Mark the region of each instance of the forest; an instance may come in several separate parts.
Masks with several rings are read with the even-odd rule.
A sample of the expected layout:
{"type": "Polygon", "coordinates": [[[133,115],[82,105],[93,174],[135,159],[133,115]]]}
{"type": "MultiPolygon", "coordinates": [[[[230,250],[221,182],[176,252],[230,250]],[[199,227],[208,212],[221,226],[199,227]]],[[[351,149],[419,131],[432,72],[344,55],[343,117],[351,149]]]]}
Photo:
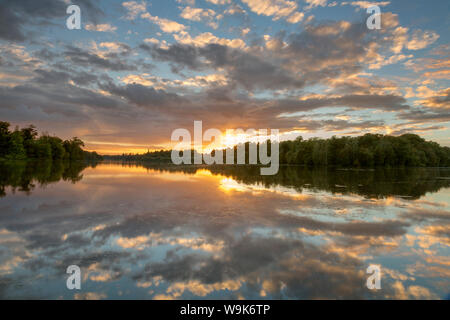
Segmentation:
{"type": "MultiPolygon", "coordinates": [[[[302,165],[315,167],[324,166],[331,166],[347,168],[357,167],[450,167],[450,148],[441,146],[437,142],[428,141],[415,134],[406,134],[399,136],[393,136],[377,134],[366,134],[362,136],[352,137],[348,136],[340,137],[334,136],[328,139],[313,138],[306,140],[299,136],[296,140],[281,142],[279,146],[280,156],[280,164],[291,165],[302,165]]],[[[43,159],[60,160],[99,160],[171,163],[171,150],[165,150],[155,151],[142,154],[125,154],[113,156],[101,156],[95,152],[90,152],[83,150],[84,145],[83,141],[76,137],[66,140],[44,133],[39,136],[36,127],[32,125],[19,129],[10,130],[10,123],[0,121],[0,159],[9,160],[43,159]]],[[[248,163],[248,158],[250,143],[245,144],[246,163],[248,163]]],[[[235,159],[237,156],[237,145],[234,149],[235,159]]]]}
{"type": "MultiPolygon", "coordinates": [[[[450,148],[440,146],[437,142],[428,141],[415,134],[406,134],[399,136],[393,136],[377,134],[366,134],[362,136],[352,137],[347,136],[325,139],[313,138],[306,140],[299,136],[296,140],[281,142],[279,147],[280,155],[280,164],[291,165],[302,165],[315,167],[324,166],[331,166],[347,168],[398,167],[450,167],[450,148]]],[[[142,154],[125,154],[114,156],[105,156],[106,160],[171,163],[171,150],[161,150],[142,154]]],[[[248,163],[249,143],[245,144],[246,163],[248,163]]],[[[235,159],[237,154],[235,145],[235,159]]]]}
{"type": "Polygon", "coordinates": [[[35,126],[31,125],[20,129],[17,126],[14,130],[10,130],[10,123],[2,121],[0,121],[0,159],[7,160],[27,160],[31,159],[50,160],[66,160],[70,161],[79,160],[91,160],[95,161],[102,160],[102,157],[95,152],[89,152],[82,149],[84,145],[83,141],[76,137],[69,140],[63,140],[57,137],[49,135],[45,133],[39,136],[35,126]]]}
{"type": "Polygon", "coordinates": [[[285,164],[297,164],[313,166],[363,167],[400,167],[404,166],[411,167],[446,167],[450,166],[450,148],[441,146],[435,142],[427,141],[419,136],[414,134],[406,134],[399,136],[393,136],[377,134],[364,134],[366,135],[355,137],[333,137],[329,139],[320,139],[316,138],[304,140],[300,137],[293,141],[287,141],[280,143],[280,163],[285,164]]]}

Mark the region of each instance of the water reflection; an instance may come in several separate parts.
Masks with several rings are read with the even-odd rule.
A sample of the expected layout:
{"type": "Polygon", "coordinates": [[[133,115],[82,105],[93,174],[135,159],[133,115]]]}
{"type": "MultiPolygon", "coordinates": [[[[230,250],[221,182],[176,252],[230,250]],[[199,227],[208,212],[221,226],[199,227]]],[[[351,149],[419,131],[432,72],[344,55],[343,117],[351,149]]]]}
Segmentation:
{"type": "Polygon", "coordinates": [[[0,161],[0,197],[6,196],[6,188],[10,186],[12,194],[17,191],[24,192],[28,194],[35,188],[36,183],[42,187],[51,183],[57,182],[61,180],[68,181],[75,183],[81,180],[82,178],[81,172],[88,166],[94,167],[99,163],[91,163],[72,161],[51,161],[46,160],[42,161],[19,161],[15,162],[11,161],[0,161]]]}
{"type": "Polygon", "coordinates": [[[67,299],[122,298],[163,299],[203,298],[290,299],[349,298],[362,299],[385,298],[409,299],[420,298],[445,298],[448,294],[450,274],[449,241],[449,170],[435,169],[359,171],[311,170],[295,167],[282,168],[276,177],[261,177],[250,167],[148,167],[133,165],[102,164],[84,169],[81,179],[67,179],[30,192],[9,192],[8,186],[24,189],[22,181],[45,183],[52,174],[33,175],[2,170],[1,184],[8,195],[0,200],[0,298],[63,298],[67,299]],[[379,264],[383,268],[382,290],[372,292],[366,288],[366,269],[369,264],[379,264]],[[65,268],[72,264],[80,265],[83,275],[82,290],[77,292],[67,290],[65,268]]]}

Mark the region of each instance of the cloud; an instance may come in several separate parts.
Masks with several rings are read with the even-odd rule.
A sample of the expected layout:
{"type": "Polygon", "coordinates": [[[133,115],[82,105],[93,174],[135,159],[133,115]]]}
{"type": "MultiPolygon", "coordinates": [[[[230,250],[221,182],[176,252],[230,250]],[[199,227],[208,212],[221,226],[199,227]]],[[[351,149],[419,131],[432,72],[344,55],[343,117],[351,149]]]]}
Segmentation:
{"type": "Polygon", "coordinates": [[[449,88],[436,92],[432,91],[429,95],[425,96],[425,99],[420,101],[420,103],[427,107],[434,108],[440,108],[450,110],[450,88],[449,88]]]}
{"type": "Polygon", "coordinates": [[[183,10],[180,15],[183,18],[188,20],[200,22],[201,21],[205,21],[207,25],[208,25],[214,29],[218,29],[218,25],[217,20],[221,19],[219,15],[218,17],[214,10],[210,9],[195,8],[187,6],[183,10]]]}
{"type": "Polygon", "coordinates": [[[311,98],[298,101],[292,100],[282,109],[286,112],[291,108],[294,109],[305,107],[314,108],[337,106],[348,107],[358,109],[377,109],[395,111],[407,110],[410,109],[403,97],[395,95],[377,95],[348,95],[337,97],[311,98]]]}
{"type": "MultiPolygon", "coordinates": [[[[241,39],[220,39],[210,33],[203,33],[193,38],[187,33],[180,33],[175,35],[175,40],[188,46],[173,45],[166,48],[154,48],[150,50],[154,58],[172,63],[177,66],[177,71],[185,67],[197,70],[209,67],[214,68],[220,68],[225,67],[229,73],[234,73],[231,78],[240,79],[240,84],[245,84],[246,90],[254,87],[251,82],[260,83],[264,81],[270,82],[270,76],[280,80],[279,84],[288,84],[284,89],[300,88],[306,83],[311,84],[342,76],[346,76],[359,72],[364,68],[364,64],[380,58],[377,54],[377,38],[368,35],[366,30],[358,23],[353,24],[345,21],[308,26],[303,31],[287,35],[282,33],[273,37],[267,36],[265,40],[265,48],[255,46],[247,47],[241,39]],[[212,43],[220,45],[215,47],[214,52],[207,53],[205,49],[212,43]],[[200,61],[196,55],[204,56],[207,63],[200,61]],[[263,75],[262,70],[266,70],[267,76],[263,75]],[[170,57],[176,53],[176,57],[170,57]],[[303,45],[308,42],[308,46],[303,45]],[[318,50],[321,54],[317,55],[318,50]]],[[[275,84],[263,86],[267,89],[282,88],[273,82],[275,84]]],[[[395,63],[393,59],[383,63],[395,63]]],[[[396,59],[406,59],[407,55],[396,59]]]]}
{"type": "Polygon", "coordinates": [[[216,15],[215,11],[211,9],[193,8],[188,6],[184,8],[180,15],[183,18],[188,20],[197,21],[201,21],[203,17],[204,18],[210,18],[215,16],[216,15]]]}
{"type": "Polygon", "coordinates": [[[430,110],[424,109],[416,109],[408,111],[409,112],[400,113],[398,117],[401,119],[408,120],[412,123],[440,122],[450,122],[450,112],[445,108],[435,108],[430,110]]]}
{"type": "Polygon", "coordinates": [[[38,83],[47,84],[60,84],[67,83],[71,81],[78,85],[88,85],[97,82],[98,80],[97,76],[87,72],[82,71],[69,73],[61,71],[53,70],[36,69],[34,72],[37,76],[33,80],[38,83]]]}
{"type": "Polygon", "coordinates": [[[127,14],[124,19],[130,20],[134,20],[138,17],[145,19],[154,23],[158,25],[163,32],[170,33],[174,33],[183,31],[187,28],[184,25],[172,20],[151,15],[147,10],[146,4],[144,1],[140,2],[130,1],[122,3],[123,7],[127,10],[127,14]]]}
{"type": "Polygon", "coordinates": [[[287,70],[281,69],[258,57],[242,51],[233,49],[219,44],[209,44],[202,47],[198,47],[190,45],[177,45],[170,46],[166,49],[153,47],[149,48],[153,58],[164,61],[170,62],[183,68],[186,67],[195,70],[210,68],[214,69],[223,68],[227,71],[229,78],[248,90],[258,89],[271,89],[301,87],[303,86],[303,81],[295,79],[287,70]],[[200,60],[202,56],[206,61],[200,60]]]}
{"type": "Polygon", "coordinates": [[[139,84],[129,84],[124,87],[117,87],[112,84],[107,84],[102,87],[103,89],[108,91],[118,96],[123,97],[127,99],[131,102],[136,104],[140,106],[144,106],[158,108],[164,108],[170,105],[175,105],[180,103],[183,99],[176,94],[168,93],[163,90],[158,90],[151,87],[147,87],[139,84]]]}
{"type": "Polygon", "coordinates": [[[174,33],[184,31],[187,27],[175,21],[155,16],[153,16],[149,13],[147,12],[143,14],[142,13],[141,17],[150,21],[158,25],[161,29],[163,31],[167,33],[174,33]]]}
{"type": "Polygon", "coordinates": [[[237,38],[233,39],[220,38],[216,36],[209,32],[202,33],[193,38],[191,37],[189,33],[185,32],[181,32],[181,33],[174,35],[175,40],[182,44],[198,46],[203,46],[209,44],[218,44],[234,48],[238,48],[243,49],[246,47],[246,43],[241,39],[237,38]]]}
{"type": "Polygon", "coordinates": [[[77,293],[74,295],[74,299],[77,300],[103,300],[107,298],[107,295],[103,293],[90,292],[87,292],[83,293],[77,293]]]}
{"type": "Polygon", "coordinates": [[[432,31],[424,31],[416,30],[409,41],[406,46],[408,50],[418,50],[423,49],[434,43],[439,37],[439,35],[432,31]]]}
{"type": "Polygon", "coordinates": [[[224,14],[229,15],[245,15],[246,13],[246,12],[240,5],[233,3],[224,11],[224,14]]]}
{"type": "Polygon", "coordinates": [[[212,3],[216,5],[222,5],[229,4],[233,1],[231,0],[205,0],[208,2],[212,3]]]}
{"type": "Polygon", "coordinates": [[[319,7],[317,6],[325,7],[327,4],[327,0],[306,0],[306,4],[307,2],[308,6],[304,8],[307,10],[308,10],[312,8],[319,7]]]}
{"type": "Polygon", "coordinates": [[[91,66],[114,71],[135,70],[137,69],[135,65],[128,64],[120,60],[110,54],[110,57],[106,56],[101,56],[96,53],[85,50],[74,46],[69,45],[65,47],[64,56],[76,65],[91,66]]]}
{"type": "Polygon", "coordinates": [[[86,24],[85,27],[85,29],[89,31],[106,32],[113,32],[117,30],[117,27],[113,26],[109,24],[98,24],[96,25],[92,24],[86,24]]]}
{"type": "Polygon", "coordinates": [[[247,4],[252,11],[259,15],[272,16],[275,21],[283,18],[287,21],[291,23],[296,23],[302,20],[303,16],[303,13],[297,12],[298,6],[296,1],[281,0],[243,0],[244,3],[247,4]]]}
{"type": "Polygon", "coordinates": [[[390,1],[353,1],[351,2],[342,2],[341,5],[349,5],[358,7],[364,9],[366,9],[370,7],[375,5],[380,7],[387,6],[390,4],[390,1]]]}
{"type": "Polygon", "coordinates": [[[17,41],[21,41],[25,40],[25,36],[22,27],[21,18],[9,7],[3,4],[0,8],[0,38],[7,40],[17,41]]]}
{"type": "MultiPolygon", "coordinates": [[[[67,4],[59,0],[43,0],[39,1],[27,0],[4,0],[0,6],[0,39],[15,41],[22,41],[26,40],[36,33],[36,28],[56,24],[55,19],[66,17],[66,12],[67,4]],[[30,29],[31,25],[34,28],[30,29]]],[[[97,24],[98,19],[104,15],[103,11],[91,0],[80,0],[76,2],[80,7],[82,11],[86,13],[85,20],[97,24]]]]}
{"type": "Polygon", "coordinates": [[[128,2],[123,2],[122,5],[127,11],[127,15],[124,19],[132,20],[136,19],[139,15],[146,12],[147,11],[146,4],[144,1],[139,2],[133,1],[126,1],[128,2]]]}

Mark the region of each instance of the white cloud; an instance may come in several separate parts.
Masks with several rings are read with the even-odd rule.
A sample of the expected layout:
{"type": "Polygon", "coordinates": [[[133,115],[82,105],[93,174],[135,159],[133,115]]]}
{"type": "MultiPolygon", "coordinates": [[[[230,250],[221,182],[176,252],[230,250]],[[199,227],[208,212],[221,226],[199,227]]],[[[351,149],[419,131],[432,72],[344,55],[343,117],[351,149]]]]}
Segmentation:
{"type": "Polygon", "coordinates": [[[211,9],[194,8],[187,6],[189,7],[185,7],[180,15],[183,18],[188,20],[197,21],[201,21],[203,17],[204,18],[208,18],[213,17],[216,15],[215,11],[211,9]]]}
{"type": "Polygon", "coordinates": [[[96,24],[98,25],[90,24],[86,24],[85,29],[89,31],[106,32],[113,32],[118,29],[116,27],[109,24],[96,24]]]}
{"type": "Polygon", "coordinates": [[[125,18],[129,20],[133,20],[142,13],[144,13],[147,11],[146,8],[146,3],[143,1],[139,3],[135,1],[128,1],[121,4],[128,10],[128,14],[125,18]]]}
{"type": "Polygon", "coordinates": [[[215,11],[211,9],[194,8],[189,6],[184,8],[180,15],[183,18],[187,20],[195,21],[200,22],[200,21],[204,21],[210,26],[215,29],[217,29],[218,25],[216,21],[213,20],[218,20],[222,16],[217,16],[215,11]]]}
{"type": "Polygon", "coordinates": [[[246,12],[240,5],[234,4],[230,6],[224,12],[224,14],[232,15],[239,14],[246,14],[246,12]]]}
{"type": "Polygon", "coordinates": [[[409,58],[413,58],[413,55],[396,54],[387,58],[381,55],[378,55],[378,56],[375,63],[371,64],[368,68],[372,70],[376,69],[379,69],[384,66],[394,64],[409,58]]]}
{"type": "Polygon", "coordinates": [[[101,42],[99,45],[100,47],[108,49],[111,53],[111,51],[116,52],[120,52],[123,48],[123,47],[120,43],[116,42],[101,42]]]}
{"type": "Polygon", "coordinates": [[[143,14],[142,13],[141,17],[150,21],[156,24],[160,27],[163,32],[170,33],[175,33],[183,31],[186,29],[186,26],[175,21],[170,20],[168,19],[162,18],[155,16],[153,16],[149,13],[147,12],[143,14]]]}
{"type": "Polygon", "coordinates": [[[439,35],[434,32],[430,31],[422,31],[418,30],[413,33],[413,34],[410,41],[407,43],[406,47],[410,50],[417,50],[426,48],[428,46],[436,41],[439,37],[439,35]]]}
{"type": "Polygon", "coordinates": [[[143,40],[145,41],[144,42],[156,45],[159,45],[159,47],[164,49],[168,48],[168,44],[167,44],[166,40],[159,41],[161,40],[154,38],[147,38],[143,40]]]}
{"type": "Polygon", "coordinates": [[[192,6],[195,5],[195,0],[175,0],[179,3],[184,4],[188,4],[192,6]]]}
{"type": "Polygon", "coordinates": [[[307,10],[313,8],[320,6],[325,7],[327,4],[327,0],[305,0],[308,5],[305,9],[307,10]]]}
{"type": "Polygon", "coordinates": [[[304,13],[302,12],[296,12],[294,13],[286,19],[287,22],[292,23],[294,24],[299,22],[303,20],[304,17],[304,13]]]}
{"type": "Polygon", "coordinates": [[[216,5],[220,5],[229,4],[231,3],[231,0],[205,0],[208,2],[212,3],[216,5]]]}
{"type": "Polygon", "coordinates": [[[244,37],[246,35],[252,30],[249,28],[244,28],[241,33],[244,37]]]}
{"type": "Polygon", "coordinates": [[[351,2],[342,2],[341,5],[350,5],[358,7],[364,9],[366,9],[372,6],[376,5],[380,7],[389,5],[390,3],[390,1],[383,1],[379,2],[373,1],[355,1],[351,2]]]}
{"type": "Polygon", "coordinates": [[[238,38],[234,39],[219,38],[215,36],[209,32],[203,33],[193,38],[186,32],[182,32],[173,36],[179,43],[192,45],[199,46],[204,46],[208,44],[219,44],[229,46],[233,48],[238,48],[242,49],[246,47],[245,42],[241,39],[238,38]]]}
{"type": "Polygon", "coordinates": [[[392,38],[393,44],[391,48],[392,51],[397,54],[401,52],[403,48],[406,44],[408,40],[408,28],[403,27],[399,26],[392,33],[392,38]]]}
{"type": "Polygon", "coordinates": [[[162,31],[169,33],[184,31],[186,28],[185,26],[175,21],[155,16],[152,16],[147,10],[145,1],[138,2],[134,1],[129,1],[122,4],[128,12],[126,18],[124,19],[133,20],[139,17],[143,19],[146,19],[156,24],[160,27],[162,31]]]}
{"type": "Polygon", "coordinates": [[[144,39],[144,42],[154,44],[159,44],[160,42],[158,39],[154,38],[148,38],[144,39]]]}
{"type": "Polygon", "coordinates": [[[283,0],[241,0],[248,5],[251,10],[259,15],[272,16],[274,20],[278,20],[282,18],[291,23],[296,23],[300,21],[303,17],[303,13],[297,11],[298,7],[297,2],[293,1],[283,0]]]}

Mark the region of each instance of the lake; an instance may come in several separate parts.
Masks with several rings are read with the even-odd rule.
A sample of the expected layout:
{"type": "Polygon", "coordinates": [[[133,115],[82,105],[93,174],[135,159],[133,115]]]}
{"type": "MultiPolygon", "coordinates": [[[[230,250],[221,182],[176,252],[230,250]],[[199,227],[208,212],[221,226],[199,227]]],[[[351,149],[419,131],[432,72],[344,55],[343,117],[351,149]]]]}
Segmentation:
{"type": "Polygon", "coordinates": [[[311,169],[301,167],[281,167],[277,176],[259,176],[259,168],[246,166],[181,167],[152,165],[109,163],[87,166],[77,163],[2,163],[0,167],[0,299],[315,299],[449,299],[450,290],[450,169],[389,169],[367,170],[311,169]],[[72,264],[81,268],[81,290],[70,290],[66,287],[67,269],[72,264]],[[379,265],[381,289],[368,290],[367,283],[369,265],[379,265]]]}

